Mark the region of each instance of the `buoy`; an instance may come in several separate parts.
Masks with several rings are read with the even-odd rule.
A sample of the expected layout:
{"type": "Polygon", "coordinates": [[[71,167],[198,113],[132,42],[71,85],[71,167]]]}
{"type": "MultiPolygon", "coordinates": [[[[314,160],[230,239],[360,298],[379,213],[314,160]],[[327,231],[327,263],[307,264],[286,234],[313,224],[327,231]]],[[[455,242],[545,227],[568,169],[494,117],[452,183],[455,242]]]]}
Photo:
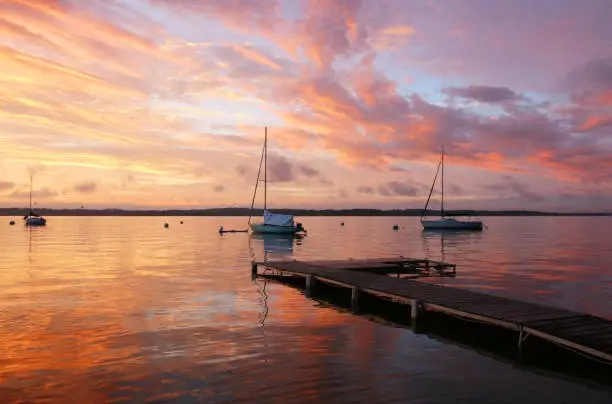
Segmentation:
{"type": "Polygon", "coordinates": [[[164,225],[165,228],[168,228],[169,226],[168,222],[167,224],[166,222],[164,225]]]}
{"type": "Polygon", "coordinates": [[[13,220],[11,220],[9,224],[12,226],[13,225],[15,225],[15,221],[13,220]]]}
{"type": "Polygon", "coordinates": [[[393,230],[398,230],[399,229],[399,225],[394,225],[393,228],[393,230]]]}
{"type": "Polygon", "coordinates": [[[341,226],[344,226],[346,224],[343,222],[341,222],[341,226]]]}
{"type": "Polygon", "coordinates": [[[180,221],[180,224],[183,224],[183,221],[180,221]]]}
{"type": "Polygon", "coordinates": [[[223,232],[223,226],[220,226],[219,229],[219,233],[222,234],[223,232]]]}

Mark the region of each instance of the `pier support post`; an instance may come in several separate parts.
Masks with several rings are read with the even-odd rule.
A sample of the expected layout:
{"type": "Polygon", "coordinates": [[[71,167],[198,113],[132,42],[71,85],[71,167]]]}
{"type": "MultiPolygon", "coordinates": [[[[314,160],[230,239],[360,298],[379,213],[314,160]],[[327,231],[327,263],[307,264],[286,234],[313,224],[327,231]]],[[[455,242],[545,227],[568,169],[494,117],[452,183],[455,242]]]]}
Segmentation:
{"type": "Polygon", "coordinates": [[[305,288],[308,290],[310,290],[312,286],[313,282],[313,278],[312,274],[307,274],[305,280],[305,288]]]}
{"type": "Polygon", "coordinates": [[[354,311],[358,311],[358,300],[359,290],[357,286],[353,286],[351,289],[351,302],[352,310],[354,311]]]}
{"type": "Polygon", "coordinates": [[[306,297],[310,297],[312,293],[312,289],[314,281],[313,275],[311,274],[307,274],[305,277],[305,293],[306,297]]]}
{"type": "Polygon", "coordinates": [[[256,262],[254,261],[252,261],[252,265],[251,270],[252,279],[255,279],[257,275],[257,269],[258,267],[256,262]]]}
{"type": "Polygon", "coordinates": [[[416,299],[411,299],[410,303],[411,311],[411,323],[416,324],[419,312],[419,301],[416,299]]]}
{"type": "Polygon", "coordinates": [[[522,346],[524,339],[524,333],[523,328],[521,325],[519,330],[518,349],[518,359],[520,362],[523,358],[523,355],[522,346]]]}

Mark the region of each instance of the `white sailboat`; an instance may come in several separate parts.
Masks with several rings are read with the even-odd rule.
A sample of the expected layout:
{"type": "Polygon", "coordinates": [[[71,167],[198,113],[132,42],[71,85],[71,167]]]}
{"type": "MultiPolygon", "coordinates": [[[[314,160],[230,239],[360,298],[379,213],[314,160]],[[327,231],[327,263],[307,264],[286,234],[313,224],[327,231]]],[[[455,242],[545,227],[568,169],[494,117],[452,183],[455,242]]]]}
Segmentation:
{"type": "Polygon", "coordinates": [[[444,148],[441,154],[441,158],[430,191],[421,219],[421,223],[424,230],[483,230],[483,223],[480,221],[467,220],[469,221],[462,221],[455,218],[445,216],[444,205],[444,148]],[[427,213],[427,210],[440,168],[442,172],[441,181],[441,200],[440,219],[423,220],[427,213]]]}
{"type": "Polygon", "coordinates": [[[258,172],[257,181],[255,187],[251,209],[253,209],[260,177],[262,162],[264,166],[264,215],[263,222],[257,223],[251,223],[251,216],[249,216],[249,225],[253,233],[266,234],[295,234],[301,232],[306,232],[301,223],[295,223],[293,215],[278,214],[269,211],[267,207],[267,128],[266,126],[264,144],[258,172]]]}
{"type": "Polygon", "coordinates": [[[43,217],[35,214],[32,209],[32,199],[33,179],[33,175],[31,175],[30,178],[31,179],[30,183],[29,204],[29,211],[28,215],[24,216],[25,226],[46,226],[46,219],[43,217]]]}

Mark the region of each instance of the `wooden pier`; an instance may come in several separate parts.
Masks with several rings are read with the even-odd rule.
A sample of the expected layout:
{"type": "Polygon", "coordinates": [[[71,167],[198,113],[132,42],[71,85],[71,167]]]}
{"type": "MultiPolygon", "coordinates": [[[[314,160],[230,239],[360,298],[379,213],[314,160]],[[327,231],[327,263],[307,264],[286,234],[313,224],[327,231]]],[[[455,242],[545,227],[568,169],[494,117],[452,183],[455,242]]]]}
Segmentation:
{"type": "Polygon", "coordinates": [[[446,276],[454,276],[456,265],[426,260],[409,259],[400,257],[362,260],[322,261],[282,261],[252,262],[252,276],[277,279],[304,278],[307,292],[318,282],[351,289],[351,301],[356,307],[360,295],[366,294],[410,306],[410,317],[413,322],[428,312],[434,312],[516,331],[519,352],[527,336],[540,338],[588,357],[612,364],[612,321],[589,315],[462,289],[426,283],[411,279],[394,279],[426,276],[431,273],[446,276]]]}

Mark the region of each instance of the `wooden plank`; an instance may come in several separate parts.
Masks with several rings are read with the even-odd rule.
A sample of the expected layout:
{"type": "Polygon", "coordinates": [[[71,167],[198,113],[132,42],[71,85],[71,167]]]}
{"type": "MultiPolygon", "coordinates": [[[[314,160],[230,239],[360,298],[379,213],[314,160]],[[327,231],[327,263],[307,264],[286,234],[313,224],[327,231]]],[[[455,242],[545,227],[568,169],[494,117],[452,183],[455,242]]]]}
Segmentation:
{"type": "Polygon", "coordinates": [[[599,330],[603,333],[612,332],[612,323],[608,322],[595,322],[590,321],[586,322],[580,322],[582,323],[575,322],[571,324],[562,323],[562,330],[566,330],[571,331],[571,330],[590,329],[595,329],[599,330]]]}
{"type": "Polygon", "coordinates": [[[596,349],[604,353],[612,353],[612,341],[605,339],[590,339],[571,338],[570,341],[573,341],[581,345],[596,349]]]}
{"type": "MultiPolygon", "coordinates": [[[[498,317],[511,317],[523,315],[531,315],[536,314],[532,311],[527,308],[514,307],[510,304],[502,307],[498,306],[485,306],[487,305],[476,307],[472,306],[467,308],[460,304],[453,307],[467,311],[474,312],[491,315],[498,317]]],[[[543,313],[536,313],[541,314],[543,313]]]]}
{"type": "Polygon", "coordinates": [[[557,314],[547,313],[537,314],[533,314],[518,315],[513,317],[513,320],[521,324],[525,324],[531,321],[537,321],[547,319],[558,319],[565,318],[574,314],[570,314],[556,313],[557,314]]]}
{"type": "Polygon", "coordinates": [[[519,326],[511,322],[502,320],[494,319],[476,314],[471,313],[467,313],[462,311],[447,307],[433,304],[429,303],[424,303],[424,309],[431,311],[436,311],[452,315],[458,317],[463,317],[482,322],[501,326],[502,327],[514,330],[519,330],[519,326]]]}
{"type": "Polygon", "coordinates": [[[541,329],[540,330],[548,332],[553,332],[558,335],[574,336],[590,332],[596,335],[608,335],[612,340],[612,325],[609,324],[605,325],[596,325],[591,324],[587,325],[577,326],[565,328],[541,329]]]}
{"type": "Polygon", "coordinates": [[[555,319],[547,320],[530,322],[526,325],[535,328],[548,330],[549,329],[561,329],[575,326],[580,325],[592,324],[599,325],[609,324],[610,322],[603,319],[587,315],[575,313],[576,315],[572,317],[561,319],[553,320],[555,319]]]}
{"type": "Polygon", "coordinates": [[[529,327],[527,327],[522,330],[530,334],[549,341],[556,343],[560,345],[566,346],[575,350],[583,352],[592,356],[597,357],[609,362],[612,362],[612,354],[610,351],[604,352],[592,347],[585,346],[581,344],[558,337],[529,327]]]}
{"type": "Polygon", "coordinates": [[[456,307],[469,311],[476,311],[489,312],[493,314],[512,316],[526,316],[533,315],[542,317],[543,319],[562,318],[569,316],[571,316],[571,313],[552,309],[548,310],[535,307],[530,307],[522,305],[515,305],[511,302],[507,303],[501,304],[492,304],[479,306],[471,305],[457,304],[456,307]]]}
{"type": "Polygon", "coordinates": [[[612,344],[612,335],[609,334],[603,335],[596,329],[592,329],[590,330],[583,330],[579,331],[577,330],[573,330],[569,333],[560,333],[555,335],[563,337],[569,340],[592,343],[607,343],[612,344]]]}

